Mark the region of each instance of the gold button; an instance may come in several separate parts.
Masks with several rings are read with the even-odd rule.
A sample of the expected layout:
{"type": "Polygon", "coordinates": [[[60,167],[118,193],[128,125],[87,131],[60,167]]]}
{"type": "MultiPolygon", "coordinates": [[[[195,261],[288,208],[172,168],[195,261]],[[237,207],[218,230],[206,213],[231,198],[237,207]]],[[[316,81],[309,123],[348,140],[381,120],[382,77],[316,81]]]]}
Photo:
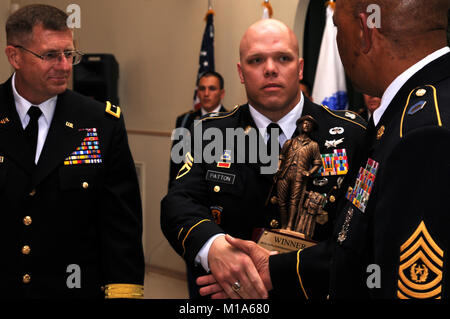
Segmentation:
{"type": "Polygon", "coordinates": [[[22,247],[22,254],[27,255],[29,255],[31,250],[29,246],[27,245],[26,245],[22,247]]]}
{"type": "Polygon", "coordinates": [[[25,274],[23,277],[23,283],[28,284],[31,280],[31,276],[29,274],[25,274]]]}
{"type": "Polygon", "coordinates": [[[277,228],[279,226],[279,222],[277,220],[273,219],[270,223],[270,226],[273,228],[277,228]]]}
{"type": "Polygon", "coordinates": [[[221,189],[220,186],[215,186],[214,188],[214,192],[217,192],[215,193],[220,192],[221,189]]]}
{"type": "Polygon", "coordinates": [[[36,189],[33,189],[29,194],[30,196],[34,196],[36,193],[36,189]]]}
{"type": "Polygon", "coordinates": [[[329,199],[331,203],[334,203],[336,200],[335,196],[332,195],[332,197],[331,195],[329,199]]]}
{"type": "Polygon", "coordinates": [[[278,201],[276,196],[273,196],[270,200],[270,201],[272,204],[276,204],[277,202],[278,201]]]}
{"type": "Polygon", "coordinates": [[[426,90],[424,89],[419,89],[418,91],[417,89],[416,96],[421,97],[425,95],[426,94],[426,90]]]}
{"type": "Polygon", "coordinates": [[[82,185],[83,188],[86,189],[90,186],[89,185],[87,182],[83,182],[82,185]]]}
{"type": "Polygon", "coordinates": [[[23,218],[23,221],[24,225],[28,226],[31,225],[32,221],[32,218],[29,216],[27,216],[23,218]]]}

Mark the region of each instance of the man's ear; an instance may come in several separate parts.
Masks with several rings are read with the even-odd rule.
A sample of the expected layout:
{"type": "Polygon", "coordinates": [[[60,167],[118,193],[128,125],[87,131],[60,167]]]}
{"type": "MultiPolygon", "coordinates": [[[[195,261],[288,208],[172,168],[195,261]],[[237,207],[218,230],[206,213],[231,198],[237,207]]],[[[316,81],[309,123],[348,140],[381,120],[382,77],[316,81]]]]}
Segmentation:
{"type": "Polygon", "coordinates": [[[360,13],[359,16],[360,38],[360,42],[363,54],[367,54],[371,49],[373,44],[373,28],[368,26],[368,15],[365,13],[360,13]]]}
{"type": "Polygon", "coordinates": [[[246,83],[244,81],[244,77],[242,72],[242,68],[240,63],[237,63],[237,67],[239,76],[240,78],[241,84],[242,84],[246,83]]]}
{"type": "Polygon", "coordinates": [[[14,47],[15,46],[8,45],[5,50],[5,53],[7,57],[9,62],[15,70],[20,69],[20,60],[21,60],[20,56],[18,52],[19,49],[14,47]]]}
{"type": "Polygon", "coordinates": [[[299,81],[303,80],[304,62],[304,59],[303,58],[299,58],[299,81]]]}

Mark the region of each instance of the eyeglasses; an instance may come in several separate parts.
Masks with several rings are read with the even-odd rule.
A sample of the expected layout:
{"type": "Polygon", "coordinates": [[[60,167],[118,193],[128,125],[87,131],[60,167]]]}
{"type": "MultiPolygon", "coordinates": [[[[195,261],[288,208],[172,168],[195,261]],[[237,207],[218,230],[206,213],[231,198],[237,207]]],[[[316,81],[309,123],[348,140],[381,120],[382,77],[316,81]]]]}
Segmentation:
{"type": "Polygon", "coordinates": [[[60,58],[63,54],[65,58],[66,59],[73,64],[71,65],[76,65],[80,63],[84,54],[83,52],[77,51],[72,50],[60,52],[53,51],[45,53],[42,55],[40,55],[22,46],[18,45],[14,45],[15,48],[18,48],[30,53],[44,61],[53,64],[55,64],[60,61],[60,58]]]}

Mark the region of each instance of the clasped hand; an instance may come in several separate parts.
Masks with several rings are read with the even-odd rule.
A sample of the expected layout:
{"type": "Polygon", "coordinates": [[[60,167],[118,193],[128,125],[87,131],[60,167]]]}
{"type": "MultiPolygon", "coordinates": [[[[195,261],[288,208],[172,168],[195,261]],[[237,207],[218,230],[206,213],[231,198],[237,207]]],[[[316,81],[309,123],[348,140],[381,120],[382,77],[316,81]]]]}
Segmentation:
{"type": "Polygon", "coordinates": [[[221,299],[230,298],[237,299],[241,298],[246,299],[264,299],[268,298],[268,291],[272,290],[272,285],[270,277],[268,263],[270,255],[275,253],[267,250],[250,241],[244,241],[227,235],[216,238],[209,251],[208,260],[211,274],[197,278],[197,284],[202,287],[199,291],[202,296],[210,295],[214,299],[221,299]]]}

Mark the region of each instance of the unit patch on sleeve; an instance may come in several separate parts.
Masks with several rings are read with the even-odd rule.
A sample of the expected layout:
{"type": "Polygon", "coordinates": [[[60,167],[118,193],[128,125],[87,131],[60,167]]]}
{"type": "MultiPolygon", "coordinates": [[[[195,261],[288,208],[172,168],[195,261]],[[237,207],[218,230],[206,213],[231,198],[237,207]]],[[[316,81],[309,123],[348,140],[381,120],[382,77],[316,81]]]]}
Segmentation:
{"type": "Polygon", "coordinates": [[[441,299],[442,291],[442,285],[444,252],[436,243],[431,236],[426,227],[423,220],[411,236],[400,248],[400,258],[397,297],[401,299],[405,299],[418,298],[422,299],[426,298],[441,299]]]}

